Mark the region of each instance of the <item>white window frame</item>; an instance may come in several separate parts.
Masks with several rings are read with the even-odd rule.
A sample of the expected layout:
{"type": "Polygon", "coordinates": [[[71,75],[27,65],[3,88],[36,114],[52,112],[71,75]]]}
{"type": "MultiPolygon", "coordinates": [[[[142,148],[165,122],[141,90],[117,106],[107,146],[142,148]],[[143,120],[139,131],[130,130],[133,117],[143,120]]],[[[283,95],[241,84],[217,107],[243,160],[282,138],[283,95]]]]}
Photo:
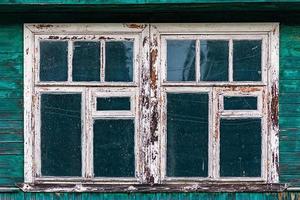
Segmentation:
{"type": "MultiPolygon", "coordinates": [[[[124,191],[140,191],[135,186],[140,184],[172,184],[171,188],[175,188],[180,191],[188,184],[196,184],[216,182],[231,183],[237,182],[244,183],[260,184],[279,183],[278,167],[279,163],[278,111],[279,37],[279,23],[196,23],[194,24],[24,24],[24,139],[25,143],[24,152],[24,190],[34,190],[33,185],[37,183],[59,184],[63,183],[78,184],[88,183],[93,184],[133,184],[134,186],[124,191]],[[37,160],[39,153],[37,137],[39,122],[38,118],[39,100],[36,93],[45,90],[47,91],[68,93],[81,91],[84,95],[82,103],[88,105],[84,109],[88,110],[83,120],[83,129],[91,130],[93,118],[130,118],[135,117],[136,129],[135,138],[136,178],[102,178],[92,179],[92,161],[82,161],[82,178],[49,177],[39,177],[36,169],[40,167],[37,160]],[[113,83],[104,81],[104,67],[100,70],[101,82],[72,82],[72,52],[68,51],[68,81],[62,82],[40,82],[37,71],[39,66],[38,39],[53,39],[53,37],[59,40],[65,40],[73,37],[72,41],[83,39],[87,41],[93,41],[101,37],[111,40],[134,39],[134,59],[133,82],[121,82],[113,83]],[[211,121],[209,128],[214,133],[209,135],[209,174],[208,178],[171,178],[165,176],[166,163],[166,92],[209,92],[209,117],[211,121]],[[218,176],[218,141],[213,138],[219,134],[217,126],[211,126],[221,117],[262,117],[262,144],[262,177],[254,178],[222,178],[218,176]],[[225,39],[229,41],[229,78],[227,82],[203,82],[199,80],[200,70],[196,68],[196,82],[166,82],[166,39],[196,39],[196,65],[200,65],[199,44],[201,39],[225,39]],[[233,40],[245,39],[249,40],[262,39],[262,82],[234,82],[232,76],[233,68],[232,64],[233,40]],[[131,111],[103,112],[95,111],[96,95],[107,96],[131,96],[131,111]],[[257,111],[223,111],[223,96],[237,96],[257,96],[259,101],[257,111]]],[[[83,149],[82,159],[91,158],[92,150],[92,138],[83,132],[83,149]]],[[[101,65],[104,61],[103,56],[105,49],[104,39],[101,38],[101,65]]],[[[59,189],[55,191],[74,191],[74,189],[59,189]]],[[[85,191],[88,189],[83,187],[77,191],[85,191]]],[[[72,49],[72,44],[69,40],[68,47],[72,49]]]]}

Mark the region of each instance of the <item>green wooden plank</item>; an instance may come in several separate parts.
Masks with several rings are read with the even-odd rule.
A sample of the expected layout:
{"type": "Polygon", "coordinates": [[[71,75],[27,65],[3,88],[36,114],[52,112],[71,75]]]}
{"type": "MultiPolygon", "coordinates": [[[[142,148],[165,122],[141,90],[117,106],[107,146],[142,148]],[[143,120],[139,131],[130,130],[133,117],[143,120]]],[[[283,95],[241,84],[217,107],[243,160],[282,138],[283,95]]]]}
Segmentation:
{"type": "Polygon", "coordinates": [[[0,145],[0,155],[23,155],[24,145],[25,144],[21,141],[22,142],[2,142],[1,140],[0,145]]]}
{"type": "Polygon", "coordinates": [[[23,53],[0,53],[0,78],[5,77],[22,77],[23,71],[23,53]]]}
{"type": "MultiPolygon", "coordinates": [[[[7,98],[6,99],[0,98],[0,111],[19,111],[19,112],[23,110],[23,99],[19,98],[15,99],[7,98]]],[[[0,116],[0,121],[1,119],[1,114],[0,116]]]]}
{"type": "Polygon", "coordinates": [[[7,129],[11,128],[14,129],[23,128],[23,121],[15,120],[16,121],[12,120],[10,121],[0,121],[0,130],[3,129],[7,129]]]}
{"type": "MultiPolygon", "coordinates": [[[[16,79],[12,78],[1,78],[0,81],[0,90],[10,90],[21,89],[23,84],[23,80],[16,79]]],[[[20,78],[22,77],[17,77],[20,78]]]]}
{"type": "Polygon", "coordinates": [[[0,155],[0,185],[15,185],[16,183],[24,181],[23,180],[23,155],[0,155]]]}
{"type": "Polygon", "coordinates": [[[0,96],[1,100],[3,97],[4,99],[9,98],[22,98],[23,96],[23,90],[22,88],[18,88],[13,90],[5,89],[1,89],[0,92],[0,96]]]}
{"type": "Polygon", "coordinates": [[[2,143],[5,142],[21,142],[25,141],[23,139],[23,131],[20,131],[16,133],[15,132],[11,132],[1,133],[1,130],[0,132],[0,140],[2,143]]]}

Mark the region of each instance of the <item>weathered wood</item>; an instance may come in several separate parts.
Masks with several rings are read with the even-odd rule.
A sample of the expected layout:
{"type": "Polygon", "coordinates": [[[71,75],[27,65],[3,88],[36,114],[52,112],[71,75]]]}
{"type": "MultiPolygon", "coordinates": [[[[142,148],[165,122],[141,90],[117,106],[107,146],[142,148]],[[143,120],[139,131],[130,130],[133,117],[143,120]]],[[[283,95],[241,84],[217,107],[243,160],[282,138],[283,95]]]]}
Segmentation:
{"type": "Polygon", "coordinates": [[[108,193],[113,192],[124,192],[128,193],[137,192],[151,193],[152,192],[241,192],[245,191],[250,192],[281,192],[286,190],[287,186],[284,184],[272,184],[248,183],[228,184],[216,183],[194,184],[185,184],[181,185],[175,184],[165,184],[159,185],[155,184],[151,185],[145,185],[141,184],[137,185],[106,185],[84,184],[84,183],[79,185],[73,184],[62,184],[58,186],[49,184],[17,184],[21,189],[26,192],[61,192],[65,191],[72,192],[104,192],[108,193]]]}

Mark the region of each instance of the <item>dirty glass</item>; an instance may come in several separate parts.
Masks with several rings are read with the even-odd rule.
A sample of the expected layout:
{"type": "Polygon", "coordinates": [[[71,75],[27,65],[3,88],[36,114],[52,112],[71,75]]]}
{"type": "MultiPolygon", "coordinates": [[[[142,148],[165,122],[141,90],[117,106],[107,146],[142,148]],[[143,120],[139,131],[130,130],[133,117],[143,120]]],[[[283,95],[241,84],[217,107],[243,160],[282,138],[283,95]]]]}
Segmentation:
{"type": "Polygon", "coordinates": [[[124,119],[120,120],[114,119],[97,119],[94,123],[94,173],[96,177],[135,177],[135,167],[134,144],[134,119],[124,119]]]}
{"type": "Polygon", "coordinates": [[[195,81],[195,40],[167,40],[167,81],[195,81]]]}
{"type": "Polygon", "coordinates": [[[132,82],[133,80],[133,42],[131,41],[114,41],[112,42],[106,42],[105,47],[106,50],[105,55],[106,60],[105,65],[105,81],[127,82],[132,82]]]}
{"type": "Polygon", "coordinates": [[[75,81],[100,81],[100,43],[98,42],[89,42],[77,41],[79,42],[74,42],[73,61],[73,65],[72,80],[75,81]]]}
{"type": "Polygon", "coordinates": [[[261,119],[221,119],[220,126],[220,176],[225,177],[257,177],[261,176],[261,119]]]}
{"type": "Polygon", "coordinates": [[[39,75],[40,81],[67,81],[68,73],[68,43],[65,41],[41,41],[40,44],[40,70],[39,75]]]}
{"type": "Polygon", "coordinates": [[[203,81],[228,81],[228,64],[229,50],[228,41],[216,40],[201,40],[200,43],[200,80],[203,81]]]}
{"type": "Polygon", "coordinates": [[[224,110],[256,110],[257,108],[257,97],[249,96],[225,96],[224,99],[224,110]]]}
{"type": "Polygon", "coordinates": [[[105,110],[130,110],[130,97],[103,97],[101,98],[97,98],[97,109],[98,111],[105,110]]]}
{"type": "Polygon", "coordinates": [[[206,177],[208,174],[208,104],[208,94],[202,93],[169,93],[167,96],[167,177],[206,177]]]}
{"type": "Polygon", "coordinates": [[[261,63],[262,45],[262,41],[260,40],[236,40],[234,41],[233,42],[233,80],[236,81],[261,81],[261,63]]]}
{"type": "Polygon", "coordinates": [[[43,176],[81,176],[81,94],[42,94],[41,97],[41,171],[43,176]]]}

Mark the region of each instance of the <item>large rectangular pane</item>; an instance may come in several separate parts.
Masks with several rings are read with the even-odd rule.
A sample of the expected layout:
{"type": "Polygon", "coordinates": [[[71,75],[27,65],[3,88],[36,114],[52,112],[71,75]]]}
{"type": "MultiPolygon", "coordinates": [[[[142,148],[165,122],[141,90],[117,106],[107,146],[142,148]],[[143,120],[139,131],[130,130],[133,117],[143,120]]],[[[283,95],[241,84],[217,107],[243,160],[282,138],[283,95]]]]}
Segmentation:
{"type": "Polygon", "coordinates": [[[228,81],[228,71],[229,61],[228,63],[229,55],[229,48],[228,41],[216,40],[201,40],[200,43],[200,80],[203,81],[228,81]]]}
{"type": "Polygon", "coordinates": [[[221,119],[220,126],[220,176],[225,177],[261,177],[261,119],[221,119]]]}
{"type": "Polygon", "coordinates": [[[208,112],[209,108],[208,103],[208,94],[202,93],[169,93],[167,96],[167,177],[207,177],[208,173],[208,112]]]}
{"type": "Polygon", "coordinates": [[[236,81],[260,81],[261,79],[261,67],[262,41],[260,40],[239,40],[241,41],[235,40],[237,41],[233,41],[233,80],[236,81]]]}
{"type": "Polygon", "coordinates": [[[134,143],[134,134],[135,130],[134,125],[134,119],[100,119],[94,121],[94,175],[97,177],[135,177],[135,166],[134,143]]]}
{"type": "Polygon", "coordinates": [[[106,42],[105,45],[105,56],[106,60],[105,65],[105,81],[109,81],[109,82],[113,81],[120,82],[120,81],[125,82],[132,82],[133,80],[133,42],[131,41],[113,41],[111,42],[106,42]]]}
{"type": "Polygon", "coordinates": [[[224,96],[224,110],[256,110],[257,108],[257,97],[249,96],[224,96]]]}
{"type": "Polygon", "coordinates": [[[40,81],[67,81],[68,73],[68,45],[67,41],[41,41],[40,44],[40,70],[39,75],[40,81]]]}
{"type": "Polygon", "coordinates": [[[195,45],[196,41],[194,40],[168,40],[167,43],[167,81],[195,81],[195,45]]]}
{"type": "Polygon", "coordinates": [[[41,158],[42,176],[81,176],[81,94],[42,94],[41,97],[41,158]]]}
{"type": "Polygon", "coordinates": [[[130,97],[103,97],[101,98],[97,98],[97,109],[98,111],[105,110],[130,110],[130,106],[131,102],[130,101],[130,97]]]}
{"type": "Polygon", "coordinates": [[[79,42],[74,42],[73,61],[73,70],[72,75],[73,81],[100,81],[100,43],[98,42],[89,42],[77,41],[79,42]]]}

